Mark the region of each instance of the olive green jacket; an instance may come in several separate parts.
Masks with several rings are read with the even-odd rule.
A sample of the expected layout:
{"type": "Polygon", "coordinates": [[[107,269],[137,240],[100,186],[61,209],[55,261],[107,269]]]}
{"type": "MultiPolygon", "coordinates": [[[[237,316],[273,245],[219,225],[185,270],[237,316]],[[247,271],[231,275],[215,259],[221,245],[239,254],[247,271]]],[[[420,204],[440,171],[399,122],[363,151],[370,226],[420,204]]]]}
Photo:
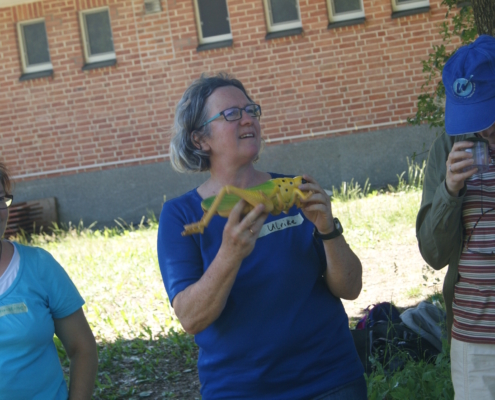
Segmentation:
{"type": "Polygon", "coordinates": [[[452,307],[454,295],[454,288],[459,278],[458,265],[462,249],[463,239],[462,205],[466,187],[461,190],[458,197],[452,197],[448,192],[445,185],[446,169],[446,161],[454,143],[473,136],[472,134],[467,135],[449,136],[444,134],[436,138],[431,147],[426,168],[421,205],[416,222],[416,233],[420,251],[425,261],[435,270],[439,270],[448,265],[448,269],[443,286],[443,295],[445,300],[447,315],[447,332],[450,343],[453,320],[453,312],[452,307]]]}

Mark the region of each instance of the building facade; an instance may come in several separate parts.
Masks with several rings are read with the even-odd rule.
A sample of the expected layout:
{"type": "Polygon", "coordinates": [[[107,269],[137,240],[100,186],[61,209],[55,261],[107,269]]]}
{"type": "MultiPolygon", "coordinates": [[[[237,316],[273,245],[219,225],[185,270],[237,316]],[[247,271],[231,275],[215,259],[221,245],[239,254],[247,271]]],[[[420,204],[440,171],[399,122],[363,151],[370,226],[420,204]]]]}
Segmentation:
{"type": "Polygon", "coordinates": [[[0,157],[16,178],[16,201],[56,197],[61,221],[109,224],[117,217],[133,223],[151,211],[158,215],[165,196],[171,199],[205,180],[204,174],[180,175],[172,170],[168,161],[168,146],[175,106],[189,83],[203,73],[229,72],[244,83],[254,100],[262,106],[262,131],[267,144],[258,164],[261,169],[297,174],[310,173],[326,188],[354,179],[362,183],[368,176],[373,186],[391,183],[407,168],[406,158],[426,151],[436,134],[427,127],[409,127],[405,120],[415,114],[417,97],[424,81],[421,61],[427,59],[433,43],[440,43],[439,26],[447,12],[438,0],[59,0],[0,0],[0,157]]]}

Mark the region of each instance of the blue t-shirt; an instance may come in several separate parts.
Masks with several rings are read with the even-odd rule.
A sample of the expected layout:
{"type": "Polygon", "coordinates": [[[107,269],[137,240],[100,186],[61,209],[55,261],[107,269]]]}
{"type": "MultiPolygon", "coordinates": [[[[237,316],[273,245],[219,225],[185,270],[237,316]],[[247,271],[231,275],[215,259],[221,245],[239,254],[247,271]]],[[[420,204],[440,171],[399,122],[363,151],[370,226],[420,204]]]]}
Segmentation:
{"type": "MultiPolygon", "coordinates": [[[[266,221],[252,253],[243,261],[223,311],[217,320],[194,337],[199,347],[198,369],[203,399],[295,399],[312,398],[361,377],[364,372],[356,351],[348,326],[348,319],[340,299],[331,294],[323,277],[326,266],[326,260],[322,242],[312,236],[314,225],[305,218],[301,210],[293,207],[288,214],[270,215],[266,221]]],[[[220,247],[226,219],[215,215],[203,235],[180,236],[184,225],[200,220],[203,214],[200,196],[195,189],[180,197],[165,203],[161,214],[158,235],[158,255],[161,272],[170,301],[185,288],[198,281],[215,257],[220,247]]]]}
{"type": "Polygon", "coordinates": [[[15,244],[20,257],[20,262],[18,274],[11,286],[0,298],[0,400],[67,400],[68,390],[53,339],[54,331],[54,318],[59,319],[69,316],[81,308],[84,302],[71,280],[65,271],[49,253],[42,249],[15,244]]]}

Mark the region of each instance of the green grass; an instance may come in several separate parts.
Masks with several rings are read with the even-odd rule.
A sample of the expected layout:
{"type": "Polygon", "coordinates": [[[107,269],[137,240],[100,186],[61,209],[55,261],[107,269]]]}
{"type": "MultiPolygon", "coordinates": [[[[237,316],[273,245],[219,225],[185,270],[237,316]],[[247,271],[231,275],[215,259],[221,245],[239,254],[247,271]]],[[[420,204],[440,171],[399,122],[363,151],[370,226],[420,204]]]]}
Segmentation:
{"type": "Polygon", "coordinates": [[[445,342],[442,353],[438,356],[434,362],[428,363],[424,361],[416,362],[409,359],[403,369],[390,375],[382,365],[377,363],[375,371],[367,377],[368,393],[368,399],[373,400],[415,400],[419,399],[424,400],[450,400],[454,398],[454,393],[451,379],[450,368],[449,346],[445,342]]]}
{"type": "MultiPolygon", "coordinates": [[[[84,310],[98,343],[99,357],[99,370],[95,399],[129,399],[153,396],[153,398],[192,398],[182,392],[190,390],[191,375],[196,373],[197,348],[191,336],[184,333],[168,301],[159,270],[156,251],[157,223],[153,217],[147,223],[133,228],[120,220],[116,228],[97,230],[80,225],[54,229],[52,234],[33,235],[29,240],[30,244],[45,248],[63,265],[86,301],[84,310]]],[[[398,185],[381,191],[370,191],[368,183],[362,188],[352,182],[334,190],[333,208],[343,224],[347,241],[356,249],[408,243],[414,240],[414,223],[420,202],[422,169],[410,164],[407,181],[400,175],[398,185]]],[[[447,353],[434,368],[432,364],[408,364],[405,370],[387,377],[380,368],[367,379],[371,399],[409,399],[420,390],[437,394],[438,390],[432,387],[442,379],[451,379],[447,353]]],[[[66,373],[68,364],[62,344],[54,338],[66,373]]],[[[452,383],[442,381],[443,387],[448,394],[452,383]]],[[[431,271],[424,270],[425,282],[431,271]]],[[[26,242],[27,238],[19,236],[18,241],[26,242]]],[[[418,288],[411,288],[412,296],[418,288]]],[[[430,396],[422,398],[447,398],[430,396]]]]}
{"type": "Polygon", "coordinates": [[[345,229],[345,238],[355,248],[373,248],[381,245],[410,244],[415,242],[415,222],[421,199],[422,183],[424,176],[425,163],[418,165],[408,160],[407,178],[405,172],[397,176],[398,182],[396,186],[389,185],[384,189],[371,191],[368,179],[362,189],[358,183],[343,183],[339,189],[332,187],[333,194],[332,205],[334,214],[338,215],[345,229]]]}
{"type": "Polygon", "coordinates": [[[117,338],[130,339],[141,336],[152,339],[159,334],[167,333],[170,328],[180,329],[178,320],[174,317],[166,295],[159,271],[156,252],[156,224],[148,228],[116,230],[93,231],[89,229],[78,232],[74,230],[54,236],[37,236],[33,238],[33,244],[45,248],[62,264],[82,293],[86,301],[84,309],[97,340],[113,340],[117,338]]]}
{"type": "Polygon", "coordinates": [[[338,215],[344,227],[346,240],[355,248],[371,248],[381,245],[410,244],[415,241],[414,229],[414,225],[420,202],[421,194],[417,189],[406,192],[393,193],[387,192],[382,193],[376,192],[365,198],[350,200],[344,202],[336,200],[333,204],[333,214],[338,215]]]}
{"type": "Polygon", "coordinates": [[[413,298],[418,298],[421,296],[422,292],[422,288],[421,286],[417,287],[419,286],[415,287],[413,287],[408,289],[406,294],[407,294],[408,297],[413,298]]]}

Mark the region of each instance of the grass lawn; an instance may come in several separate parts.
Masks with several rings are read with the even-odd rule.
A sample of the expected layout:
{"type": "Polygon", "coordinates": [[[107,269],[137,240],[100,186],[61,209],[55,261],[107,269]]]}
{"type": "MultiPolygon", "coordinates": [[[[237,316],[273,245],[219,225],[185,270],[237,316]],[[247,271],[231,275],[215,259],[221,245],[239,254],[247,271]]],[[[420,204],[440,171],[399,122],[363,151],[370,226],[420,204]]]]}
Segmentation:
{"type": "MultiPolygon", "coordinates": [[[[193,399],[200,398],[196,367],[197,349],[191,336],[184,333],[169,304],[158,267],[156,251],[157,222],[152,220],[146,226],[134,227],[126,226],[100,231],[74,226],[67,230],[59,230],[52,235],[40,235],[32,237],[31,244],[45,248],[64,266],[86,301],[84,310],[98,342],[100,363],[95,399],[142,398],[157,399],[168,398],[193,399]]],[[[414,243],[414,223],[419,204],[420,193],[417,189],[396,193],[374,194],[361,198],[354,196],[351,200],[334,202],[334,212],[343,223],[346,239],[357,253],[373,248],[383,248],[414,243]]],[[[68,365],[62,346],[58,343],[59,353],[66,371],[68,365]]],[[[410,295],[419,296],[418,288],[410,287],[410,295]]]]}

